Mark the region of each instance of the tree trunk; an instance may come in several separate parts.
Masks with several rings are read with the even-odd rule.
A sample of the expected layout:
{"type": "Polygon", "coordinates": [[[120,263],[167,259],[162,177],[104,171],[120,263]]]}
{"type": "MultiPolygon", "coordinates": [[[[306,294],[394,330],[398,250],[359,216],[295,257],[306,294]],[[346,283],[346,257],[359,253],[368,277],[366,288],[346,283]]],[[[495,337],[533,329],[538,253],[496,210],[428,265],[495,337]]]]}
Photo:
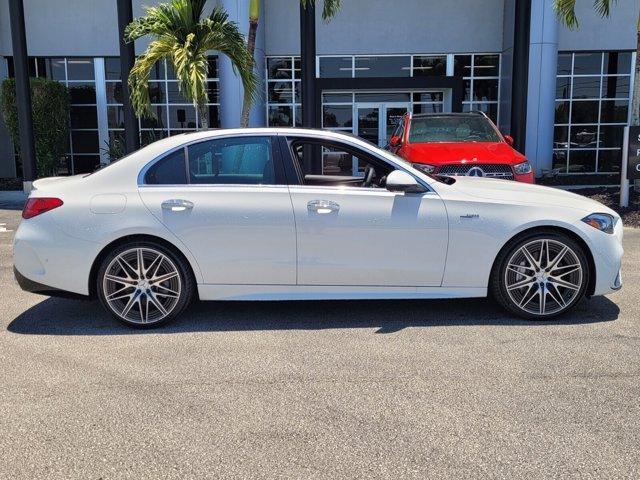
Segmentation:
{"type": "Polygon", "coordinates": [[[640,17],[638,23],[636,55],[635,76],[634,84],[633,89],[631,123],[632,126],[636,126],[640,125],[640,17]]]}
{"type": "Polygon", "coordinates": [[[202,105],[198,105],[198,112],[200,120],[200,129],[203,130],[207,130],[209,127],[208,108],[206,104],[200,104],[202,105]]]}
{"type": "MultiPolygon", "coordinates": [[[[258,18],[251,18],[249,22],[249,28],[247,44],[247,48],[252,58],[254,58],[256,41],[256,37],[259,20],[258,18]]],[[[251,108],[250,102],[246,95],[245,96],[243,103],[242,113],[241,118],[241,128],[247,128],[249,123],[250,106],[251,108]]]]}

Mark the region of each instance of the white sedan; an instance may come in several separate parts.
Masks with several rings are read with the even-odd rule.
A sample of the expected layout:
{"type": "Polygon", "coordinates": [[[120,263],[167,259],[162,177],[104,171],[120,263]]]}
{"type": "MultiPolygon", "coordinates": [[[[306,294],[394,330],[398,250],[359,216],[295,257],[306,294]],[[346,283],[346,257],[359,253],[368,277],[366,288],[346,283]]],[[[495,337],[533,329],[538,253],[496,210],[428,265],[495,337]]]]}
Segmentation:
{"type": "Polygon", "coordinates": [[[555,189],[494,179],[429,177],[396,156],[356,137],[323,131],[296,129],[248,129],[197,132],[160,140],[90,175],[36,180],[14,240],[14,273],[21,287],[31,292],[97,297],[108,311],[125,323],[136,326],[158,325],[178,316],[192,300],[259,300],[453,298],[492,296],[511,313],[532,319],[546,319],[572,309],[585,295],[605,295],[621,288],[622,224],[617,213],[590,199],[555,189]]]}

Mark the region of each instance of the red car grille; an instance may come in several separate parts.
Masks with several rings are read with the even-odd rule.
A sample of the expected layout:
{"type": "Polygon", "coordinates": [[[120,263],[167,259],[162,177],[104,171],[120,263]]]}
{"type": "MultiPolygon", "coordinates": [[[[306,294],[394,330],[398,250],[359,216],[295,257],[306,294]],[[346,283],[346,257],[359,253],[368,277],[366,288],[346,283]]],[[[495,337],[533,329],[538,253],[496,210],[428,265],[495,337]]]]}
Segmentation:
{"type": "Polygon", "coordinates": [[[441,175],[456,176],[471,176],[495,178],[510,180],[514,180],[513,170],[509,165],[493,164],[456,164],[454,165],[444,165],[438,169],[437,173],[441,175]]]}

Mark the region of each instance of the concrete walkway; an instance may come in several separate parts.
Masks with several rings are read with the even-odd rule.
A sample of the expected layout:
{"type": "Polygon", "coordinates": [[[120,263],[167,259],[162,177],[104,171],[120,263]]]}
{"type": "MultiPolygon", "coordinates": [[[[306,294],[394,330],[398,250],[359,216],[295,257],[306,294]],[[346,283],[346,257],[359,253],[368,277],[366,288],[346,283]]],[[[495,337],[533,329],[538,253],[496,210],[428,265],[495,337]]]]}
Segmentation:
{"type": "Polygon", "coordinates": [[[27,195],[21,191],[0,191],[0,209],[7,209],[9,210],[22,209],[27,198],[27,195]]]}

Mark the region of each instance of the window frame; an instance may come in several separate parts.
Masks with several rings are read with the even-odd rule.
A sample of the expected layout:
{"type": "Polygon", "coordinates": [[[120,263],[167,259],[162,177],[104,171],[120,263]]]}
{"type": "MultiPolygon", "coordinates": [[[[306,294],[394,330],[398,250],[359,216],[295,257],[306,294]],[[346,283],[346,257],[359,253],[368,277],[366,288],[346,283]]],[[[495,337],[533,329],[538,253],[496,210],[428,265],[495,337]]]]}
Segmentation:
{"type": "Polygon", "coordinates": [[[146,163],[140,170],[138,174],[137,183],[138,187],[221,187],[225,188],[234,187],[244,188],[249,187],[285,187],[288,185],[278,140],[279,135],[266,133],[259,134],[253,133],[241,134],[225,135],[202,138],[185,143],[170,149],[146,163]],[[190,179],[189,162],[189,147],[198,144],[212,141],[228,139],[240,139],[244,137],[262,137],[270,139],[271,145],[271,154],[274,167],[275,179],[275,183],[271,184],[237,184],[217,183],[213,184],[205,183],[191,183],[190,179]],[[181,184],[147,184],[145,178],[148,171],[161,160],[181,149],[184,149],[184,166],[186,174],[187,183],[181,184]]]}

